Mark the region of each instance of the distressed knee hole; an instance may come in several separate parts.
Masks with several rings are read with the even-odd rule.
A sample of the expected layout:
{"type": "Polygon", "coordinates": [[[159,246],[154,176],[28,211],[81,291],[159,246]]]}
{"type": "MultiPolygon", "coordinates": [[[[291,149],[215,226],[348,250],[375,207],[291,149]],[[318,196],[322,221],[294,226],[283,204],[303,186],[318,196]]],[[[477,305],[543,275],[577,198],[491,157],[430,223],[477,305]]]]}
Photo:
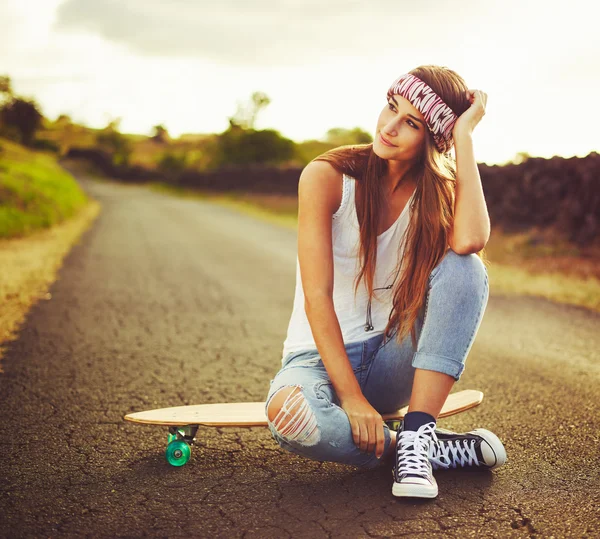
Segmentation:
{"type": "Polygon", "coordinates": [[[306,446],[316,445],[320,439],[320,434],[315,415],[301,391],[301,386],[280,388],[273,396],[269,404],[267,412],[268,418],[279,435],[287,441],[294,441],[306,446]]]}

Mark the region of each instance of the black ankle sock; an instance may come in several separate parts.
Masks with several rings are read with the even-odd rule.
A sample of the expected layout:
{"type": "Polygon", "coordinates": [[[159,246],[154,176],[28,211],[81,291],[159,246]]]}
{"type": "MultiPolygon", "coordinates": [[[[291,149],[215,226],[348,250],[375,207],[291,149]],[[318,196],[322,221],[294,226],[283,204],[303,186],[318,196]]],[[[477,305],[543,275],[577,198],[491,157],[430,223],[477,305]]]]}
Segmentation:
{"type": "Polygon", "coordinates": [[[416,411],[407,413],[404,417],[404,430],[416,431],[424,424],[432,422],[436,423],[436,419],[432,416],[424,412],[416,411]]]}

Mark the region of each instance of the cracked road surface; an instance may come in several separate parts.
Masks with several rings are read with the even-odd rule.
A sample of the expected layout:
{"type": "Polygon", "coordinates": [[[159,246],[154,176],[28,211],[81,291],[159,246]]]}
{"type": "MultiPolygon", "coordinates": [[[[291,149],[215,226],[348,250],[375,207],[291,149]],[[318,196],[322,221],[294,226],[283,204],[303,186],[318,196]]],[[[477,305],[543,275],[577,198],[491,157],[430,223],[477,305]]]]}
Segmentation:
{"type": "Polygon", "coordinates": [[[281,450],[266,428],[200,428],[190,462],[181,468],[169,467],[164,456],[167,428],[126,423],[122,416],[133,411],[189,404],[264,400],[281,360],[281,350],[293,301],[296,248],[296,233],[210,203],[166,196],[144,188],[80,179],[82,187],[103,204],[102,213],[65,260],[49,300],[38,303],[30,313],[17,341],[9,343],[0,376],[1,447],[0,472],[0,533],[2,537],[245,537],[301,538],[422,536],[431,537],[598,537],[599,512],[598,429],[600,316],[585,309],[555,304],[541,299],[500,297],[492,291],[485,317],[467,362],[466,372],[455,389],[475,388],[486,392],[483,404],[472,411],[440,421],[440,426],[463,431],[479,426],[491,429],[505,442],[509,461],[497,472],[438,471],[439,498],[429,501],[400,500],[391,495],[391,469],[363,470],[339,464],[308,460],[281,450]]]}

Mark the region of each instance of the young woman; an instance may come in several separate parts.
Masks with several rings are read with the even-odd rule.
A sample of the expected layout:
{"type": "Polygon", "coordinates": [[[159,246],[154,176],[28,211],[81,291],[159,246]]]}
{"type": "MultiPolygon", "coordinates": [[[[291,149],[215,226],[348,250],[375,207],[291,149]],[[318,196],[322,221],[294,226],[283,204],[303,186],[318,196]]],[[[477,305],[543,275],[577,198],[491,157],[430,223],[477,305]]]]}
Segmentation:
{"type": "Polygon", "coordinates": [[[311,161],[304,169],[299,179],[298,246],[295,301],[283,350],[282,368],[271,382],[265,407],[272,435],[282,448],[309,458],[370,468],[394,460],[393,495],[434,498],[439,493],[432,469],[474,466],[496,468],[507,460],[499,438],[484,428],[461,434],[436,428],[436,419],[452,387],[462,373],[488,301],[488,276],[482,253],[491,229],[472,145],[472,131],[485,113],[486,93],[469,89],[462,78],[449,68],[426,65],[400,76],[389,88],[385,105],[379,115],[374,143],[333,149],[311,161]],[[408,404],[410,409],[397,433],[389,429],[380,416],[408,404]],[[456,161],[448,154],[454,145],[456,161]]]}

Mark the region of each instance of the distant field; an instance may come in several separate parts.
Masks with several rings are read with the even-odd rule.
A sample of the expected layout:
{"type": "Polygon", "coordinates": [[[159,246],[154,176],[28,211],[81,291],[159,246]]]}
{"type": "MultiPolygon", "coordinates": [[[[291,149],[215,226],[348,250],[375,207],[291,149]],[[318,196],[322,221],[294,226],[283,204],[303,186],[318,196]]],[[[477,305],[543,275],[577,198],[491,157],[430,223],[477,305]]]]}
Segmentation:
{"type": "Polygon", "coordinates": [[[0,139],[0,238],[23,237],[36,230],[47,228],[59,223],[72,216],[87,203],[87,197],[72,176],[63,170],[56,162],[56,158],[52,155],[31,151],[4,139],[0,139]]]}

